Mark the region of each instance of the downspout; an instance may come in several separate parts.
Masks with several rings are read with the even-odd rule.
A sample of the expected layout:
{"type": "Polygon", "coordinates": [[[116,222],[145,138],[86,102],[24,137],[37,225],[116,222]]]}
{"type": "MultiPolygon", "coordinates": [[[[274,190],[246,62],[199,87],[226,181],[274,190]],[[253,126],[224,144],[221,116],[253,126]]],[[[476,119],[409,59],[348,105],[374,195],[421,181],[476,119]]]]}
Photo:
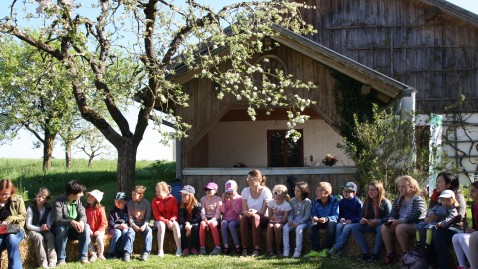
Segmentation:
{"type": "MultiPolygon", "coordinates": [[[[415,133],[416,117],[416,89],[410,87],[403,90],[403,96],[400,101],[399,107],[400,119],[407,119],[412,121],[413,128],[413,132],[415,133]]],[[[417,159],[416,144],[416,136],[413,134],[411,143],[413,148],[412,153],[412,160],[415,164],[417,159]]]]}

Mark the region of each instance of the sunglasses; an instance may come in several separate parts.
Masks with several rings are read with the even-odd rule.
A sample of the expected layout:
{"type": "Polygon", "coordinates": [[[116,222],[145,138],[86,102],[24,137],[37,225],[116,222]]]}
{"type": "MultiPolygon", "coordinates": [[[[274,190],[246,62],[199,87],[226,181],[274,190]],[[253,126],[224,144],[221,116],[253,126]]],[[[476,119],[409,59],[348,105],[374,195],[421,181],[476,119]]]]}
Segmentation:
{"type": "Polygon", "coordinates": [[[279,195],[283,193],[279,191],[278,191],[272,193],[275,195],[279,195]]]}

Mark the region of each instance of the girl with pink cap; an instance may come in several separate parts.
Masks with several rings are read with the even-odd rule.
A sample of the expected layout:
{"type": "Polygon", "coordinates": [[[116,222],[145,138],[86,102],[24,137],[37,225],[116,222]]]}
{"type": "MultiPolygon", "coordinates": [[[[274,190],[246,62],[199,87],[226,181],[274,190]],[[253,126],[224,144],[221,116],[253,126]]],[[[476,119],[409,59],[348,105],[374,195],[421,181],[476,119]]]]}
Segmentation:
{"type": "Polygon", "coordinates": [[[205,241],[206,234],[206,230],[210,230],[213,236],[215,246],[214,250],[209,254],[216,255],[221,254],[221,251],[219,235],[217,228],[219,220],[220,222],[222,201],[216,194],[218,188],[217,184],[213,182],[209,182],[204,188],[206,195],[201,198],[200,202],[202,206],[201,213],[202,222],[201,220],[199,229],[200,247],[200,254],[206,254],[205,241]]]}
{"type": "Polygon", "coordinates": [[[238,231],[240,224],[240,215],[242,211],[242,203],[241,196],[237,192],[237,183],[233,180],[228,180],[225,184],[225,191],[222,195],[222,204],[221,211],[223,215],[223,219],[221,223],[221,231],[224,247],[224,254],[229,254],[230,252],[228,230],[230,231],[235,245],[235,252],[237,255],[241,255],[240,241],[238,231]]]}

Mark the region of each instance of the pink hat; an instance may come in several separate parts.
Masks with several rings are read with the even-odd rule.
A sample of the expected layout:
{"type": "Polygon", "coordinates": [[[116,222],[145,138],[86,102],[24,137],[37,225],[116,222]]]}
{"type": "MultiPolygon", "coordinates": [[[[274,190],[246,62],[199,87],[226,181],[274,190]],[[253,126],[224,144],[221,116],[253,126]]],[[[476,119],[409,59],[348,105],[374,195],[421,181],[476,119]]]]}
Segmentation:
{"type": "Polygon", "coordinates": [[[233,180],[228,180],[225,184],[226,193],[227,192],[234,192],[237,187],[237,183],[233,180]]]}
{"type": "Polygon", "coordinates": [[[209,182],[204,188],[204,190],[218,190],[218,186],[217,184],[213,182],[209,182]]]}

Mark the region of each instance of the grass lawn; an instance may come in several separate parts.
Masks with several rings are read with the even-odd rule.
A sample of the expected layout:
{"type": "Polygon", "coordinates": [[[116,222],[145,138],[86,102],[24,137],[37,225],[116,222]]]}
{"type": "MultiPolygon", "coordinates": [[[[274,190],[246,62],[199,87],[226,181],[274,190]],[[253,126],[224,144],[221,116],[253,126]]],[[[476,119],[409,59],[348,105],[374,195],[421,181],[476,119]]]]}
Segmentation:
{"type": "Polygon", "coordinates": [[[363,262],[351,257],[333,258],[320,258],[308,259],[304,258],[300,259],[284,258],[279,259],[275,258],[257,257],[213,256],[194,256],[176,257],[172,255],[166,255],[163,259],[153,255],[147,262],[137,260],[139,255],[135,255],[134,259],[130,263],[126,263],[120,260],[114,260],[98,261],[92,264],[86,265],[82,265],[78,263],[70,263],[60,268],[165,268],[172,269],[176,268],[180,269],[189,268],[219,268],[223,269],[236,268],[292,268],[296,269],[321,268],[335,268],[340,269],[344,268],[357,269],[363,269],[389,268],[394,269],[399,268],[398,262],[392,266],[386,266],[380,263],[375,264],[363,262]]]}

